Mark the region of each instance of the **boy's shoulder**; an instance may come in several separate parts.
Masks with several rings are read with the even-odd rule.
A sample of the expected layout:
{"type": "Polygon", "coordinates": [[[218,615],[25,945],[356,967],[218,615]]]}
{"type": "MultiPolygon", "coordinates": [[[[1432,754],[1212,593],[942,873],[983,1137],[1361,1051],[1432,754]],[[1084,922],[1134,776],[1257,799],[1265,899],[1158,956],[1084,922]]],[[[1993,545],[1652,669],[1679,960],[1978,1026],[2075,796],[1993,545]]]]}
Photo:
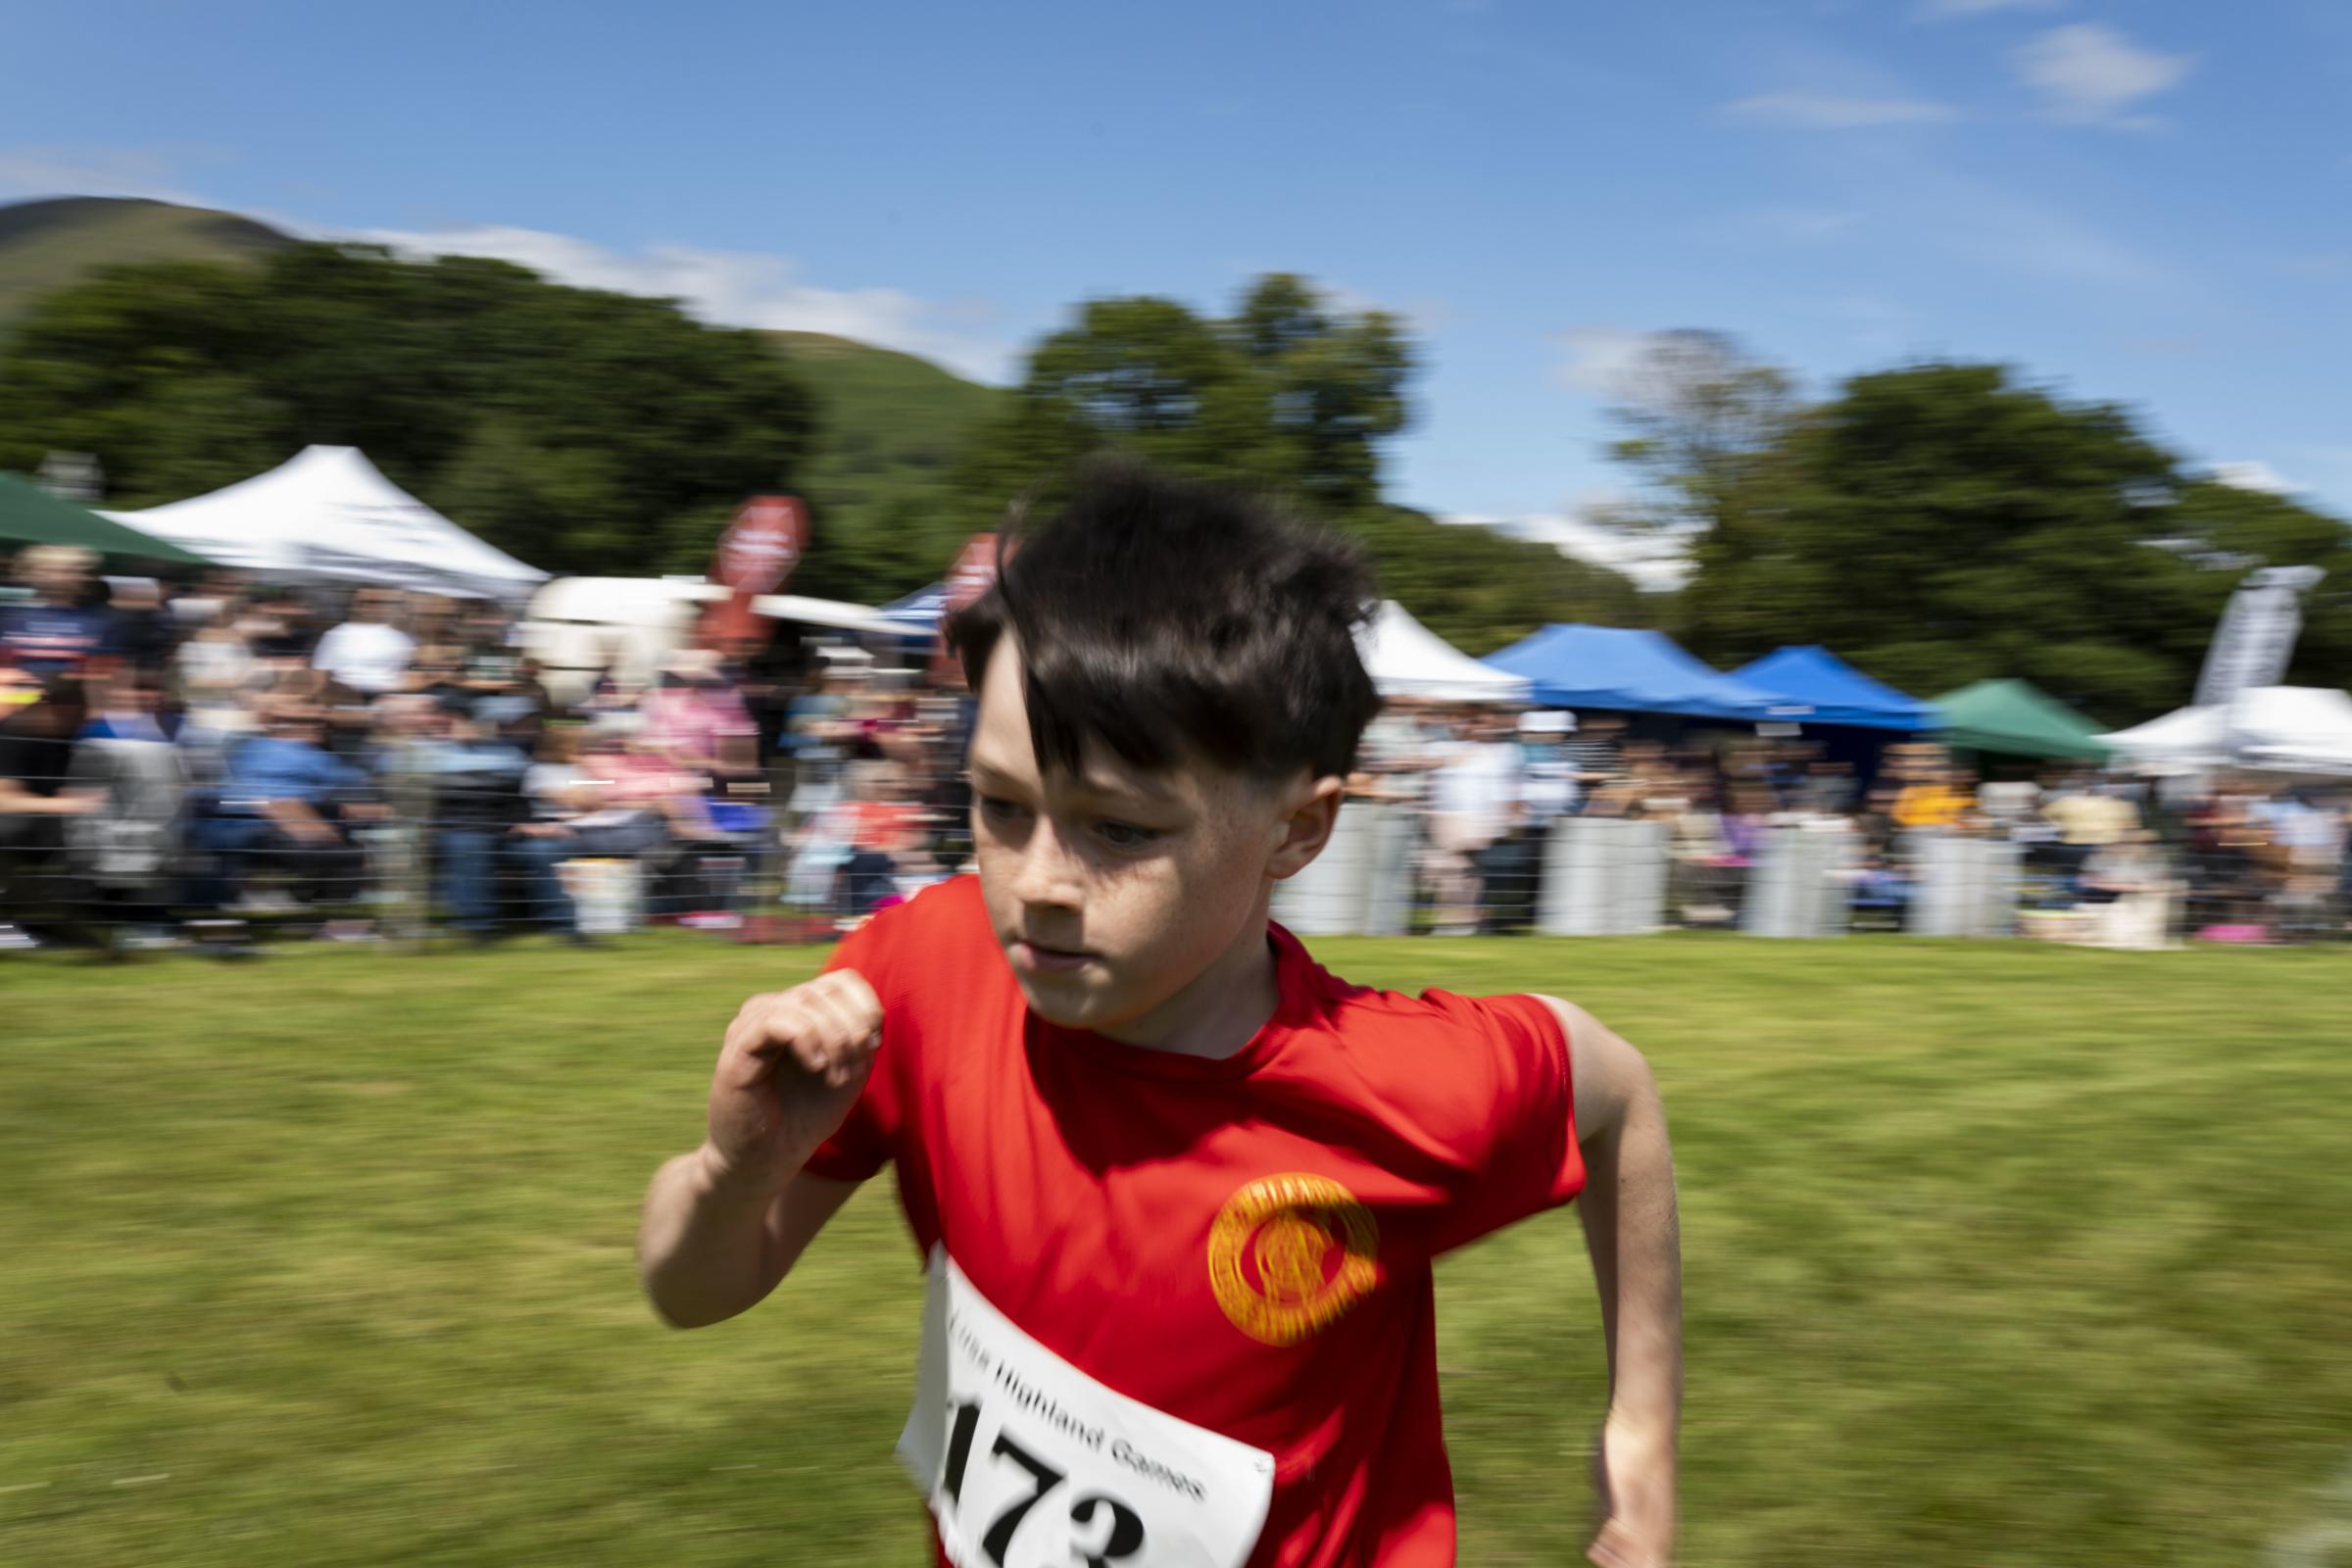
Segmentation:
{"type": "Polygon", "coordinates": [[[878,939],[896,942],[958,934],[987,935],[988,925],[978,876],[965,873],[924,886],[912,895],[874,911],[853,935],[875,934],[878,939]]]}
{"type": "MultiPolygon", "coordinates": [[[[1284,998],[1278,1020],[1289,1036],[1284,1053],[1298,1070],[1321,1077],[1337,1069],[1372,1093],[1443,1094],[1442,1085],[1470,1091],[1493,1087],[1490,1074],[1567,1076],[1570,1042],[1551,1004],[1532,994],[1468,996],[1435,987],[1411,994],[1348,981],[1319,963],[1298,938],[1276,923],[1271,927],[1284,998]]],[[[992,987],[1015,988],[990,925],[977,876],[963,875],[931,885],[900,904],[879,910],[842,942],[831,966],[858,968],[888,1007],[942,1002],[967,1013],[992,987]]]]}
{"type": "Polygon", "coordinates": [[[1316,967],[1320,1024],[1305,1049],[1285,1054],[1293,1091],[1315,1103],[1319,1121],[1351,1147],[1375,1152],[1388,1169],[1432,1180],[1448,1195],[1438,1250],[1571,1199],[1583,1184],[1568,1033],[1561,1017],[1542,996],[1523,994],[1473,997],[1436,988],[1410,994],[1349,984],[1316,967]]]}
{"type": "Polygon", "coordinates": [[[1440,1080],[1476,1086],[1490,1067],[1567,1074],[1569,1043],[1560,1018],[1548,1002],[1533,994],[1471,996],[1434,987],[1413,994],[1347,981],[1313,960],[1294,936],[1276,926],[1276,940],[1287,948],[1285,960],[1303,964],[1313,1031],[1356,1071],[1373,1078],[1407,1077],[1425,1093],[1440,1080]]]}
{"type": "Polygon", "coordinates": [[[976,876],[962,875],[927,886],[902,902],[878,909],[843,939],[827,968],[854,967],[872,985],[886,1005],[909,998],[918,980],[955,984],[968,978],[968,967],[999,956],[976,876]]]}

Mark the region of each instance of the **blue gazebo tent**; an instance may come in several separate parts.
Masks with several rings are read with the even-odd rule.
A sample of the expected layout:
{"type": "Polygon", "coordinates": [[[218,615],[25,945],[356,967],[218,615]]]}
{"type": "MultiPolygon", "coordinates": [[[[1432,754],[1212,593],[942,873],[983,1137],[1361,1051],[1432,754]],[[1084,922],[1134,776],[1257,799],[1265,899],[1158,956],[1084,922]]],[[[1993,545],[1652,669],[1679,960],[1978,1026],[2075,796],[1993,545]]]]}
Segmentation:
{"type": "Polygon", "coordinates": [[[947,591],[945,583],[935,583],[879,608],[877,612],[891,619],[906,623],[909,632],[918,633],[935,630],[946,615],[947,591]]]}
{"type": "Polygon", "coordinates": [[[1811,709],[1805,722],[1911,732],[1937,727],[1939,716],[1935,705],[1906,695],[1869,677],[1819,646],[1784,647],[1734,671],[1732,677],[1768,690],[1811,709]]]}
{"type": "Polygon", "coordinates": [[[1803,704],[1713,669],[1656,631],[1574,624],[1554,624],[1486,659],[1489,665],[1531,681],[1535,701],[1543,705],[1748,721],[1809,717],[1803,704]]]}

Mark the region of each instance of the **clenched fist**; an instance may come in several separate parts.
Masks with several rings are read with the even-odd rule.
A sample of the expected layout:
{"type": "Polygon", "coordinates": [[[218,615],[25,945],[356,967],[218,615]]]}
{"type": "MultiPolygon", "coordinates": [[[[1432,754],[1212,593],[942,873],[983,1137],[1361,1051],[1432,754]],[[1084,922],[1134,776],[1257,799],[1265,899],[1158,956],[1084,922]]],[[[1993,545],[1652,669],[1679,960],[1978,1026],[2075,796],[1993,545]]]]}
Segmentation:
{"type": "Polygon", "coordinates": [[[709,1153],[729,1181],[773,1188],[795,1175],[824,1141],[839,1130],[866,1081],[880,1037],[884,1009],[871,986],[854,970],[834,970],[787,991],[757,996],[746,1003],[727,1031],[713,1075],[708,1110],[709,1153]]]}

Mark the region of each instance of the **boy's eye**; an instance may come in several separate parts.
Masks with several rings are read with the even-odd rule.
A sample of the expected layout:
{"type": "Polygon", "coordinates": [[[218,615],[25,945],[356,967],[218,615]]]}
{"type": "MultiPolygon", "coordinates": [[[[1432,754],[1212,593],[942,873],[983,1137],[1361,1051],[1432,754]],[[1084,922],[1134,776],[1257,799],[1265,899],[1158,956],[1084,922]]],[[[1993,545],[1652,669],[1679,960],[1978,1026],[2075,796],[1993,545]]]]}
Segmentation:
{"type": "Polygon", "coordinates": [[[1017,820],[1023,813],[1023,808],[1016,803],[1003,798],[979,797],[978,804],[983,815],[992,820],[1003,822],[1017,820]]]}
{"type": "Polygon", "coordinates": [[[1148,845],[1161,836],[1160,831],[1114,820],[1106,820],[1098,824],[1097,830],[1105,842],[1116,848],[1129,849],[1148,845]]]}

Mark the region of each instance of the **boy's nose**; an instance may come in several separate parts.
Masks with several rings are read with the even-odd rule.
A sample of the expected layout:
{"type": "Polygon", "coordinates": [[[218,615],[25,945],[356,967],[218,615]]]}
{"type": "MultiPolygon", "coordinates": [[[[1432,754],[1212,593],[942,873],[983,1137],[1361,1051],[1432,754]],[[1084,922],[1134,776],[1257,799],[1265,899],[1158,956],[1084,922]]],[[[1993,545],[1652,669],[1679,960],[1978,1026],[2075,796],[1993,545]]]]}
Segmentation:
{"type": "Polygon", "coordinates": [[[1030,833],[1019,859],[1014,885],[1015,896],[1027,906],[1075,907],[1079,903],[1080,878],[1075,857],[1062,845],[1051,822],[1041,816],[1030,833]]]}

